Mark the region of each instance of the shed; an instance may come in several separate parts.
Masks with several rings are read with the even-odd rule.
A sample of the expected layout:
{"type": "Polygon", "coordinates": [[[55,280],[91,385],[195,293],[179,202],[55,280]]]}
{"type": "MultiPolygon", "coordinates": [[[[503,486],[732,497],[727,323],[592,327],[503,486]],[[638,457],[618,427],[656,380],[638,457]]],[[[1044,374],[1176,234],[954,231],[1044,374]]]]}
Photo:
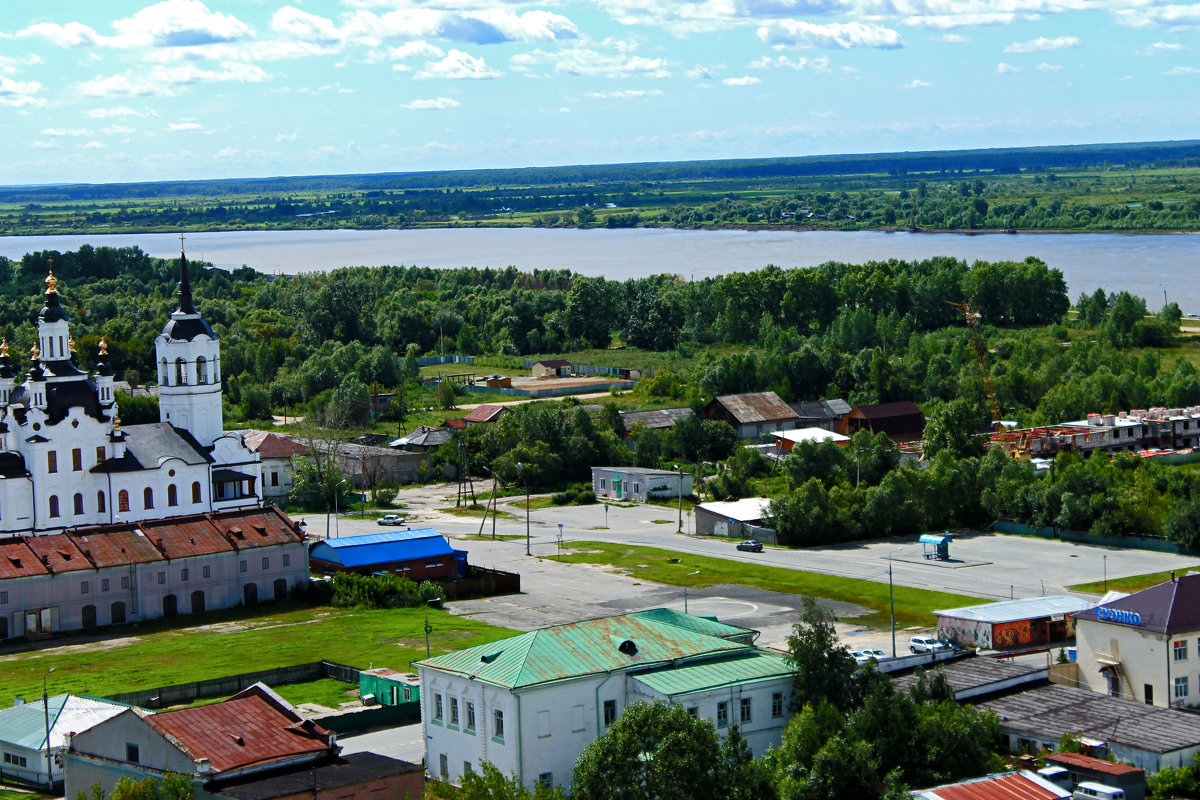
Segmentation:
{"type": "Polygon", "coordinates": [[[845,446],[850,441],[850,437],[819,427],[804,427],[771,434],[775,442],[776,450],[782,452],[790,452],[795,446],[806,442],[817,443],[831,442],[840,446],[845,446]]]}
{"type": "Polygon", "coordinates": [[[771,500],[765,497],[752,497],[734,501],[719,501],[700,504],[695,507],[696,521],[696,533],[737,538],[757,538],[773,544],[775,532],[759,527],[766,514],[771,500]]]}
{"type": "Polygon", "coordinates": [[[398,706],[411,703],[415,706],[419,703],[419,678],[415,673],[402,672],[389,668],[375,668],[359,671],[359,681],[360,697],[373,696],[379,704],[389,706],[398,706]]]}
{"type": "Polygon", "coordinates": [[[717,396],[703,408],[702,414],[705,419],[724,421],[731,425],[742,439],[756,439],[766,434],[795,428],[800,416],[773,391],[717,396]]]}
{"type": "Polygon", "coordinates": [[[464,418],[465,427],[470,427],[477,424],[492,423],[496,421],[505,413],[509,411],[508,406],[497,404],[481,404],[469,412],[464,418]]]}
{"type": "Polygon", "coordinates": [[[1121,789],[1125,792],[1126,800],[1144,800],[1146,793],[1146,774],[1144,769],[1082,754],[1072,753],[1050,753],[1045,758],[1046,766],[1055,765],[1066,770],[1070,776],[1072,788],[1082,782],[1088,781],[1097,782],[1121,789]]]}
{"type": "Polygon", "coordinates": [[[1063,800],[1071,797],[1071,793],[1039,775],[1029,771],[1023,770],[1018,772],[998,773],[912,793],[913,800],[1063,800]]]}
{"type": "Polygon", "coordinates": [[[935,611],[939,636],[969,647],[997,649],[1035,645],[1065,644],[1074,640],[1075,624],[1071,615],[1093,608],[1095,601],[1069,595],[1059,595],[1016,599],[945,610],[935,611]]]}
{"type": "Polygon", "coordinates": [[[546,377],[550,376],[559,377],[564,377],[570,374],[571,368],[571,363],[566,360],[559,359],[555,360],[547,360],[535,362],[532,366],[531,373],[533,377],[546,377]]]}
{"type": "Polygon", "coordinates": [[[432,528],[392,530],[381,533],[323,540],[313,544],[310,550],[310,567],[314,573],[328,575],[340,572],[356,572],[362,574],[393,573],[417,581],[465,574],[467,566],[467,552],[453,549],[445,537],[432,528]]]}
{"type": "Polygon", "coordinates": [[[53,765],[52,782],[60,785],[63,779],[63,756],[73,734],[82,732],[129,709],[128,705],[109,700],[69,694],[49,696],[45,703],[40,699],[31,703],[21,703],[0,711],[0,745],[5,759],[0,765],[0,774],[6,782],[16,782],[43,787],[48,786],[47,770],[48,762],[53,765]]]}
{"type": "Polygon", "coordinates": [[[866,430],[873,434],[885,433],[895,442],[918,440],[922,437],[925,424],[925,418],[922,411],[911,401],[896,402],[856,407],[846,414],[838,430],[842,434],[851,435],[860,430],[866,430]]]}

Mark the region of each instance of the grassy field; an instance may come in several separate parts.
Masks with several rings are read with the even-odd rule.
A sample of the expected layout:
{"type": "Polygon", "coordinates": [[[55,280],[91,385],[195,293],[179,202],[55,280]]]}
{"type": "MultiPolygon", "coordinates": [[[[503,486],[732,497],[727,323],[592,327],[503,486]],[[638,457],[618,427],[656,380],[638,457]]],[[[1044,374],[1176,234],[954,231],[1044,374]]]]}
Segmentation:
{"type": "Polygon", "coordinates": [[[18,790],[0,789],[0,800],[41,800],[49,796],[33,792],[29,792],[18,790]]]}
{"type": "MultiPolygon", "coordinates": [[[[1105,581],[1098,581],[1070,586],[1069,590],[1095,594],[1102,594],[1110,590],[1132,593],[1166,581],[1171,579],[1172,571],[1164,571],[1120,578],[1108,579],[1106,588],[1105,581]]],[[[1178,575],[1182,575],[1191,570],[1200,570],[1200,564],[1192,567],[1173,571],[1178,575]]]]}
{"type": "MultiPolygon", "coordinates": [[[[326,659],[364,668],[371,664],[407,670],[412,661],[424,657],[424,609],[362,610],[282,604],[264,614],[263,608],[210,613],[189,618],[190,627],[169,629],[181,619],[111,629],[105,639],[66,636],[44,644],[40,651],[0,653],[0,707],[9,707],[16,696],[31,698],[42,693],[42,678],[52,666],[55,670],[48,683],[50,693],[68,692],[99,696],[326,659]]],[[[503,638],[515,632],[438,611],[430,613],[432,652],[446,652],[503,638]]]]}
{"type": "Polygon", "coordinates": [[[352,701],[358,697],[357,686],[328,678],[314,681],[273,687],[284,699],[293,704],[312,703],[336,710],[339,704],[352,701]]]}
{"type": "MultiPolygon", "coordinates": [[[[881,629],[889,626],[889,584],[775,567],[761,566],[738,561],[680,553],[654,548],[599,542],[573,542],[575,552],[553,558],[562,562],[608,565],[639,579],[695,588],[723,584],[739,584],[773,591],[814,596],[858,604],[873,609],[871,614],[854,618],[854,622],[881,629]],[[689,575],[699,569],[700,575],[689,575]]],[[[894,586],[896,625],[900,628],[915,626],[928,627],[933,621],[932,610],[974,604],[978,598],[955,594],[894,586]]]]}

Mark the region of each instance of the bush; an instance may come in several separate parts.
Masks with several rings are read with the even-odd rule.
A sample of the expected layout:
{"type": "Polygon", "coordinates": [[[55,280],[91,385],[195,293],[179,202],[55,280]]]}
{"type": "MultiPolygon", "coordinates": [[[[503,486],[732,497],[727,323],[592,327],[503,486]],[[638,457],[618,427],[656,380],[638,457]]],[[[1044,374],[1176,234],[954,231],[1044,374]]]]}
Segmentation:
{"type": "Polygon", "coordinates": [[[561,492],[554,493],[551,497],[551,502],[555,505],[588,505],[595,504],[597,500],[590,484],[576,484],[561,492]]]}
{"type": "Polygon", "coordinates": [[[343,607],[358,607],[382,609],[419,606],[430,600],[444,601],[445,595],[440,586],[430,580],[417,584],[405,577],[391,574],[365,575],[342,572],[332,576],[329,581],[333,605],[343,607]]]}

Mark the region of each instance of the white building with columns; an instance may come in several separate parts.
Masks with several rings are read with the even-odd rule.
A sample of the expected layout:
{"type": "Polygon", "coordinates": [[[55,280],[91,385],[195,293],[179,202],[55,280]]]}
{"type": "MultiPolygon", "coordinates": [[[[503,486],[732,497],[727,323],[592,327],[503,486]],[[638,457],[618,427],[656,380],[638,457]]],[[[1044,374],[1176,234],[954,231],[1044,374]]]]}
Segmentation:
{"type": "Polygon", "coordinates": [[[0,343],[0,533],[43,535],[75,527],[255,507],[261,504],[261,473],[259,457],[247,448],[240,434],[223,431],[219,337],[194,308],[186,258],[181,252],[178,306],[155,341],[161,422],[121,427],[105,342],[101,340],[98,364],[90,376],[78,367],[68,314],[61,304],[53,273],[46,278],[45,304],[38,316],[38,342],[31,350],[28,372],[19,384],[6,341],[0,343]]]}

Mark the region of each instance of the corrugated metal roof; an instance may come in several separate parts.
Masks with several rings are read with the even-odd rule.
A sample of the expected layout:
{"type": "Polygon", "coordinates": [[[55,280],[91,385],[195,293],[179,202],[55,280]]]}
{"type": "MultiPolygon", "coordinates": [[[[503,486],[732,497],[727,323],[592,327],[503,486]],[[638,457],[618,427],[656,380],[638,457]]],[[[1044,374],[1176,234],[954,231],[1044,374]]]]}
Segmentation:
{"type": "MultiPolygon", "coordinates": [[[[129,709],[128,705],[107,700],[77,695],[62,694],[51,696],[48,700],[50,719],[50,739],[52,749],[67,746],[69,734],[82,732],[129,709]]],[[[0,742],[32,750],[46,750],[46,705],[40,699],[36,701],[0,711],[0,742]]]]}
{"type": "Polygon", "coordinates": [[[951,609],[934,611],[935,616],[952,618],[993,624],[1034,619],[1066,614],[1073,614],[1092,608],[1096,605],[1095,601],[1069,595],[1060,595],[1017,599],[951,609]]]}
{"type": "Polygon", "coordinates": [[[772,421],[798,419],[799,415],[773,391],[721,396],[716,397],[714,402],[720,403],[740,424],[747,424],[772,421]]]}
{"type": "Polygon", "coordinates": [[[1028,771],[1018,772],[987,776],[923,792],[920,797],[932,800],[1054,800],[1071,797],[1071,793],[1028,771]]]}
{"type": "Polygon", "coordinates": [[[1099,758],[1082,754],[1081,753],[1050,753],[1045,758],[1046,762],[1052,762],[1056,764],[1072,766],[1090,771],[1117,776],[1139,773],[1144,773],[1143,769],[1129,765],[1112,762],[1099,758]]]}
{"type": "Polygon", "coordinates": [[[702,691],[717,687],[732,686],[794,675],[794,667],[786,655],[780,652],[766,649],[758,649],[752,652],[727,658],[713,659],[671,667],[635,675],[632,679],[663,695],[670,697],[702,691]]]}
{"type": "Polygon", "coordinates": [[[669,428],[682,419],[695,415],[691,408],[685,407],[683,408],[675,408],[630,412],[620,412],[621,417],[625,424],[627,429],[639,422],[648,428],[669,428]]]}
{"type": "Polygon", "coordinates": [[[446,538],[432,528],[397,530],[380,533],[325,540],[314,544],[310,551],[310,558],[340,564],[349,568],[366,566],[439,556],[448,556],[454,551],[446,538]]]}
{"type": "Polygon", "coordinates": [[[674,625],[685,628],[694,632],[726,639],[744,639],[748,634],[756,636],[758,632],[750,629],[721,622],[713,617],[686,614],[670,608],[658,608],[632,612],[633,616],[674,625]]]}
{"type": "Polygon", "coordinates": [[[736,501],[719,501],[700,504],[696,507],[722,517],[741,522],[750,522],[763,519],[771,502],[770,498],[756,497],[754,498],[746,498],[736,501]]]}
{"type": "Polygon", "coordinates": [[[29,537],[26,542],[50,572],[55,573],[93,569],[93,565],[80,550],[71,537],[64,533],[29,537]]]}
{"type": "MultiPolygon", "coordinates": [[[[1119,599],[1101,604],[1107,609],[1131,611],[1137,613],[1140,618],[1139,629],[1165,633],[1191,631],[1200,628],[1200,574],[1190,573],[1173,580],[1169,580],[1119,599]]],[[[1077,615],[1078,619],[1098,621],[1094,605],[1077,615]]]]}
{"type": "Polygon", "coordinates": [[[652,614],[633,613],[551,627],[421,661],[416,664],[470,677],[477,680],[513,689],[592,674],[665,663],[675,659],[712,654],[751,652],[753,647],[691,630],[682,625],[664,621],[652,614]]]}
{"type": "Polygon", "coordinates": [[[495,420],[503,413],[509,410],[505,405],[495,404],[481,404],[467,414],[464,418],[467,422],[490,422],[495,420]]]}
{"type": "Polygon", "coordinates": [[[826,429],[813,427],[808,427],[779,432],[772,432],[773,437],[797,443],[806,442],[820,442],[829,441],[838,442],[849,441],[850,437],[826,429]]]}

